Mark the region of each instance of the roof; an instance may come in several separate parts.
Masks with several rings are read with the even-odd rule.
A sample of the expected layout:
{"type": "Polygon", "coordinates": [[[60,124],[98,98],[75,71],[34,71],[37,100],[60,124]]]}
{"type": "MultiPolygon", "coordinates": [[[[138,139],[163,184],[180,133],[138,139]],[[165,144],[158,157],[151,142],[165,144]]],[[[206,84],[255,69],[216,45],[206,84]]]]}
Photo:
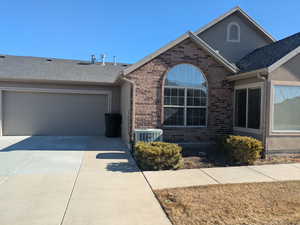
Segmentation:
{"type": "Polygon", "coordinates": [[[205,31],[219,22],[223,20],[229,16],[235,13],[239,13],[243,16],[260,32],[268,39],[272,42],[275,42],[276,40],[275,38],[264,29],[244,11],[238,6],[237,6],[226,13],[219,17],[214,20],[203,27],[197,30],[195,33],[197,35],[205,31]]]}
{"type": "Polygon", "coordinates": [[[293,35],[283,39],[276,42],[255,50],[241,59],[236,65],[240,68],[240,72],[246,72],[263,68],[269,67],[276,63],[278,61],[284,58],[287,59],[281,62],[285,61],[291,57],[289,57],[284,57],[289,55],[289,56],[293,56],[295,54],[288,54],[291,53],[297,50],[298,52],[297,48],[300,47],[300,32],[293,35]]]}
{"type": "Polygon", "coordinates": [[[92,64],[87,61],[47,58],[24,56],[0,55],[0,80],[8,80],[6,81],[15,80],[34,81],[77,82],[85,82],[94,83],[113,84],[117,80],[120,75],[122,70],[128,66],[128,64],[118,63],[115,65],[112,63],[105,63],[105,65],[98,63],[92,64]]]}
{"type": "Polygon", "coordinates": [[[141,60],[134,64],[124,69],[124,70],[123,74],[126,75],[132,72],[156,57],[170,49],[185,40],[189,38],[196,43],[196,44],[204,49],[212,55],[216,60],[222,64],[232,72],[237,72],[238,68],[233,64],[228,61],[216,51],[212,48],[203,40],[191,31],[190,30],[173,41],[169,43],[155,52],[147,56],[141,60]]]}

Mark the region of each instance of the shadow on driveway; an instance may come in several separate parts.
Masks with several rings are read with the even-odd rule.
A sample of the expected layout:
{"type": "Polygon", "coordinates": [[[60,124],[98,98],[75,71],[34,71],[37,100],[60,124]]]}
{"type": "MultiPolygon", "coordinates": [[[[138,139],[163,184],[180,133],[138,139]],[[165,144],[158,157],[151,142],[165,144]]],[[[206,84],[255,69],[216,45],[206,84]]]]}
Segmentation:
{"type": "Polygon", "coordinates": [[[9,136],[5,137],[0,137],[0,152],[19,151],[40,151],[44,150],[49,151],[101,151],[105,150],[114,151],[126,150],[127,148],[120,138],[109,138],[101,136],[42,136],[20,137],[16,137],[9,136]]]}

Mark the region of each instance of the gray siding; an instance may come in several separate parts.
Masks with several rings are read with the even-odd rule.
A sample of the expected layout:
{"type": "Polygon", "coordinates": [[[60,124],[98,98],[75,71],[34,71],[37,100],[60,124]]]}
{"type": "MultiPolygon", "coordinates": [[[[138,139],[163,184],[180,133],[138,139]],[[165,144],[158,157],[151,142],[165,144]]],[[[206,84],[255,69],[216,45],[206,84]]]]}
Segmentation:
{"type": "Polygon", "coordinates": [[[243,57],[251,52],[257,48],[262,47],[272,42],[264,37],[264,35],[256,30],[253,25],[246,21],[247,20],[237,13],[234,13],[207,30],[200,34],[198,36],[208,43],[211,47],[220,52],[225,58],[234,63],[238,61],[243,57]],[[226,42],[227,36],[227,25],[232,22],[237,22],[240,26],[240,31],[241,35],[239,43],[233,42],[226,42]]]}

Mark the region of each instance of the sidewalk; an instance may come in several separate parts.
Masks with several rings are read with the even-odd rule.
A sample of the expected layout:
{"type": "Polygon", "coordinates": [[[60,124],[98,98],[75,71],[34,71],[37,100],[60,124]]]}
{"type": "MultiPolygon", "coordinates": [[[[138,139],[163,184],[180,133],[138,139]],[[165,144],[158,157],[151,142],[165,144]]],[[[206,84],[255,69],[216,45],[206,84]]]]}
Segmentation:
{"type": "Polygon", "coordinates": [[[192,169],[160,171],[145,171],[144,174],[153,189],[157,189],[172,188],[194,186],[216,184],[244,183],[261,182],[287,181],[294,180],[300,180],[300,162],[295,164],[281,164],[271,165],[251,166],[229,167],[204,168],[200,169],[192,169]]]}

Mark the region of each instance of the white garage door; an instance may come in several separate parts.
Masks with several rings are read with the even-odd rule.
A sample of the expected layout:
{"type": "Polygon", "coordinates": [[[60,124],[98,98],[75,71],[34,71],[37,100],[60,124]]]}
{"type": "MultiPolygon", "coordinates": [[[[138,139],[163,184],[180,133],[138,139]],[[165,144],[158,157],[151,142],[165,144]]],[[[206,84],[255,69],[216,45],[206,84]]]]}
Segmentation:
{"type": "Polygon", "coordinates": [[[105,128],[104,115],[108,110],[108,102],[107,95],[99,94],[76,94],[54,93],[32,92],[25,92],[3,91],[2,97],[3,117],[3,135],[16,135],[21,136],[42,135],[57,136],[55,135],[76,136],[91,136],[104,135],[105,128]]]}

